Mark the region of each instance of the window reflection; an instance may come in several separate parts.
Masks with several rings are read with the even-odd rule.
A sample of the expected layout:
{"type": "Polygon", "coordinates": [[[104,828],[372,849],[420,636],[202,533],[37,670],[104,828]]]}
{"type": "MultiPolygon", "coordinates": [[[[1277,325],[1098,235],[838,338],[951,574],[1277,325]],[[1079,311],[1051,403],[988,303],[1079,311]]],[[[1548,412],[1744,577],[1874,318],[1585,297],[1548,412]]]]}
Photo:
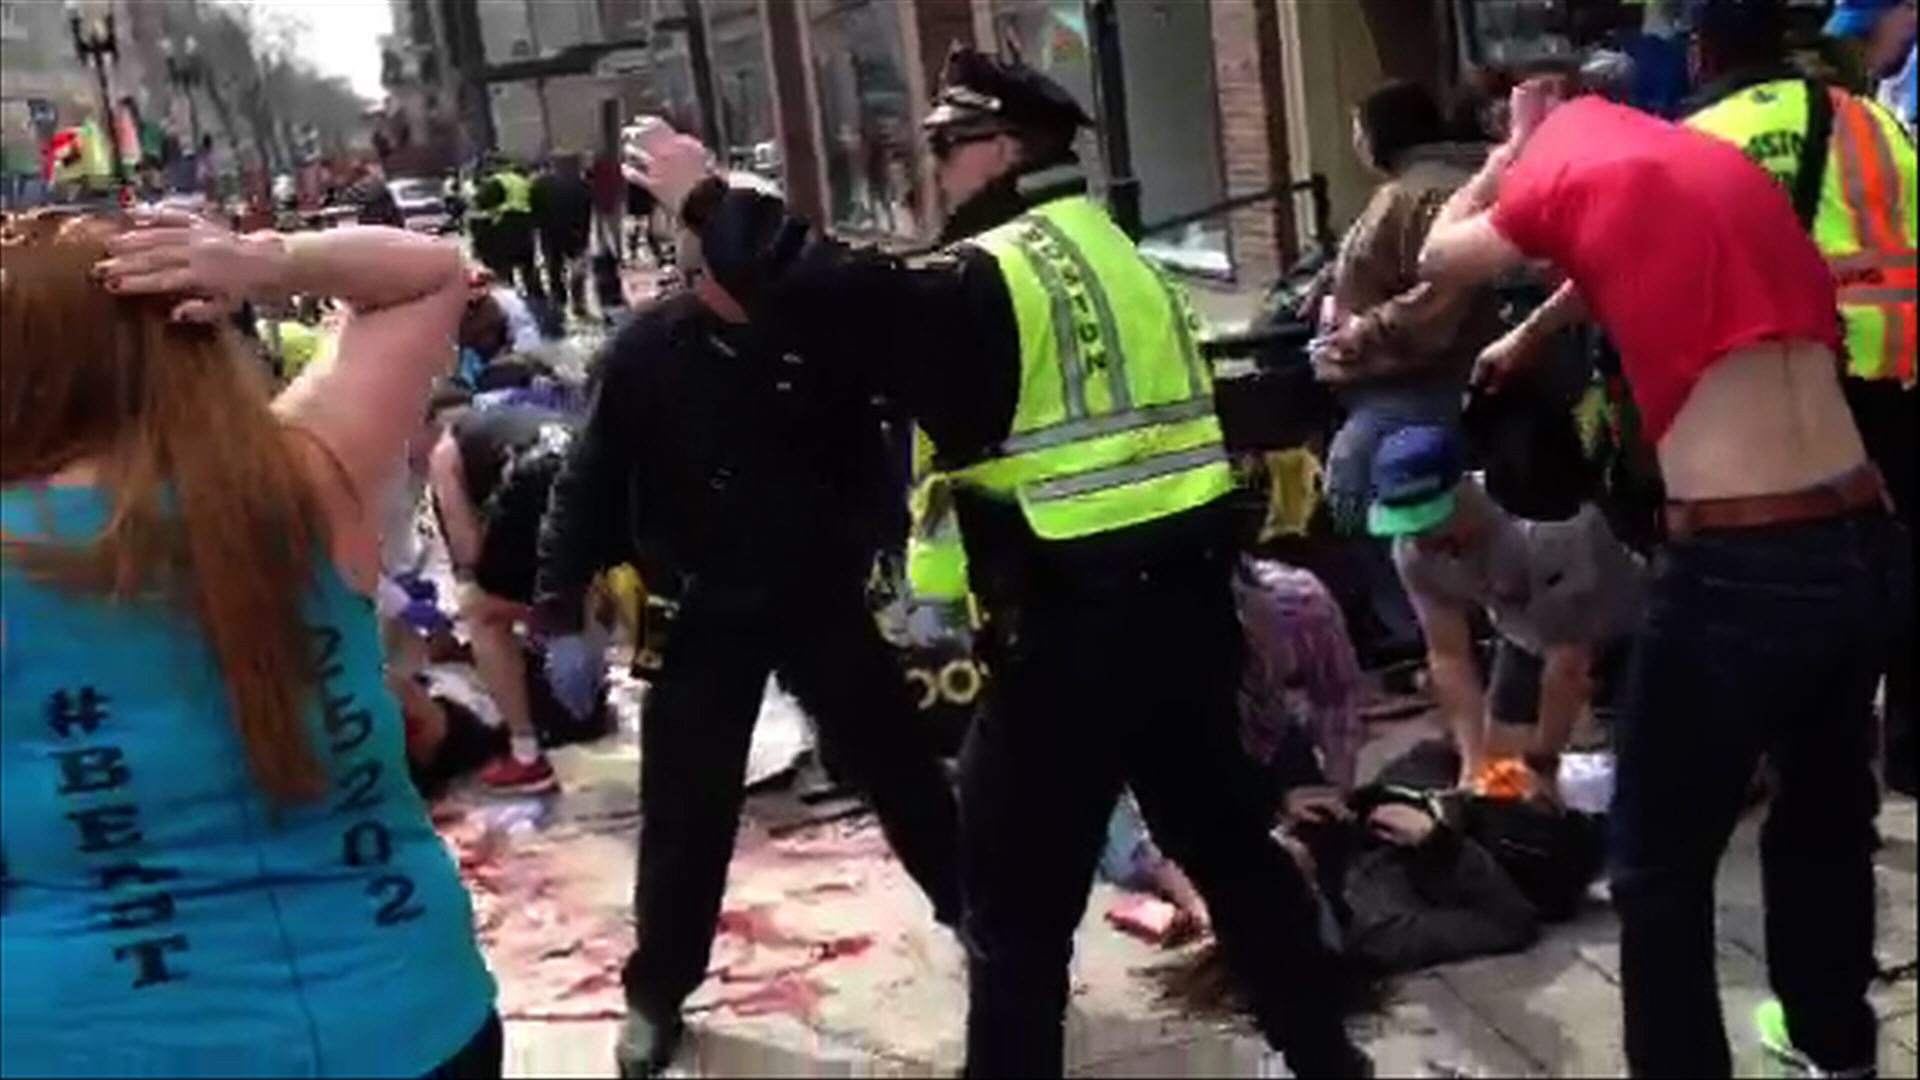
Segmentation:
{"type": "Polygon", "coordinates": [[[904,236],[922,236],[920,179],[916,164],[918,103],[912,101],[904,71],[905,49],[899,26],[900,6],[887,0],[815,0],[811,9],[810,48],[816,83],[831,218],[837,225],[904,236]]]}

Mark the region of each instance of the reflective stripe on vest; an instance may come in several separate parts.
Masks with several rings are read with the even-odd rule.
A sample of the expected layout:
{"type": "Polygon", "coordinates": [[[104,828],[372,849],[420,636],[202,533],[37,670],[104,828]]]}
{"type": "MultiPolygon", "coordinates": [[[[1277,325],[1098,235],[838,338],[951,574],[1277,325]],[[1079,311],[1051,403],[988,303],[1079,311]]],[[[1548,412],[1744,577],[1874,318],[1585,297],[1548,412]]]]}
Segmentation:
{"type": "Polygon", "coordinates": [[[1835,90],[1834,165],[1838,172],[1837,185],[1845,201],[1846,235],[1865,251],[1848,255],[1846,268],[1834,267],[1842,309],[1847,315],[1850,371],[1862,378],[1895,378],[1910,386],[1914,381],[1916,340],[1915,267],[1915,152],[1912,142],[1878,106],[1835,90]]]}
{"type": "MultiPolygon", "coordinates": [[[[1812,226],[1813,239],[1827,259],[1840,291],[1837,298],[1844,320],[1850,374],[1865,379],[1898,379],[1911,386],[1915,375],[1915,200],[1917,187],[1914,144],[1891,116],[1874,104],[1829,87],[1835,117],[1818,207],[1812,226]]],[[[1790,190],[1798,168],[1800,142],[1809,124],[1805,82],[1786,78],[1742,89],[1687,119],[1688,125],[1731,142],[1790,190]]]]}
{"type": "MultiPolygon", "coordinates": [[[[987,458],[933,477],[1017,502],[1034,534],[1045,540],[1072,539],[1140,524],[1213,502],[1234,486],[1212,401],[1212,382],[1194,341],[1198,320],[1178,289],[1147,264],[1102,209],[1084,196],[1054,200],[969,242],[996,258],[1013,304],[1021,349],[1020,389],[1010,433],[987,458]]],[[[958,533],[941,520],[950,500],[925,483],[915,493],[917,561],[910,553],[909,566],[916,594],[943,595],[933,578],[951,579],[952,553],[941,548],[958,533]]]]}
{"type": "Polygon", "coordinates": [[[937,474],[922,479],[909,498],[914,526],[908,536],[907,557],[908,580],[916,597],[929,600],[960,600],[968,594],[968,572],[964,546],[952,500],[949,477],[937,474]]]}

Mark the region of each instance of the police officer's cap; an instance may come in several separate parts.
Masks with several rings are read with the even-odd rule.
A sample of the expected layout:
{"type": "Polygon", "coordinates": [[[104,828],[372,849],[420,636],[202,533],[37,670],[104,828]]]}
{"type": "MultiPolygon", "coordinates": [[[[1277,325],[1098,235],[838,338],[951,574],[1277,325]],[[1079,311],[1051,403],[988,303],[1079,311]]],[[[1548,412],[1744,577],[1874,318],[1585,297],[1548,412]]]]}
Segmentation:
{"type": "Polygon", "coordinates": [[[1049,77],[1019,61],[1005,61],[970,47],[955,46],[947,56],[934,108],[923,122],[924,129],[962,132],[1013,131],[1040,131],[1070,133],[1093,122],[1069,92],[1049,77]]]}

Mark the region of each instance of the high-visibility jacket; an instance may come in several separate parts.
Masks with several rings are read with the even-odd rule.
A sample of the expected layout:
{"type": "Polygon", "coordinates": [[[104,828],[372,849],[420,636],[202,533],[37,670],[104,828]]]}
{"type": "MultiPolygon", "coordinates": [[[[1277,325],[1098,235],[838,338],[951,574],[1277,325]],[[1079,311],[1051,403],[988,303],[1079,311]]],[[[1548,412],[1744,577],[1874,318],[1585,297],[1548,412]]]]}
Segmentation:
{"type": "MultiPolygon", "coordinates": [[[[1915,381],[1916,325],[1916,160],[1914,143],[1895,118],[1877,104],[1828,86],[1833,117],[1818,200],[1810,224],[1813,240],[1827,259],[1838,285],[1850,374],[1863,379],[1897,379],[1910,387],[1915,381]]],[[[1730,141],[1792,192],[1797,181],[1811,119],[1807,79],[1779,79],[1743,88],[1687,118],[1688,125],[1730,141]]]]}
{"type": "Polygon", "coordinates": [[[322,354],[327,342],[326,336],[320,328],[310,326],[297,320],[274,320],[268,324],[269,341],[280,362],[280,374],[283,379],[292,380],[322,354]]]}
{"type": "Polygon", "coordinates": [[[470,217],[482,222],[491,222],[510,214],[529,214],[531,210],[531,182],[514,168],[502,168],[491,174],[490,178],[501,186],[502,198],[498,204],[482,209],[470,198],[468,213],[470,217]]]}
{"type": "MultiPolygon", "coordinates": [[[[947,468],[928,468],[911,501],[915,520],[909,551],[909,577],[917,596],[954,600],[966,594],[966,563],[950,495],[960,486],[1018,505],[1035,536],[1048,541],[1070,540],[1134,526],[1208,504],[1234,487],[1213,402],[1211,375],[1194,339],[1201,324],[1183,291],[1139,255],[1132,242],[1093,200],[1077,195],[1043,203],[1014,220],[967,241],[994,257],[1014,307],[1021,355],[1018,396],[1009,435],[984,458],[947,468]]],[[[933,445],[921,441],[923,465],[939,460],[933,445]]]]}

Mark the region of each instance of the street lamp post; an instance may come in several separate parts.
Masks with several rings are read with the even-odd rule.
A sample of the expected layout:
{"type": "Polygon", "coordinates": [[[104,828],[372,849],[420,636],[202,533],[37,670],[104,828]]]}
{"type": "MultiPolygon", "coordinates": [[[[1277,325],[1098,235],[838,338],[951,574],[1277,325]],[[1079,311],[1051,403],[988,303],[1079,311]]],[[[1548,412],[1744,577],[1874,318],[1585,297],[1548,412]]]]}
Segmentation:
{"type": "Polygon", "coordinates": [[[68,12],[72,37],[78,58],[92,65],[95,74],[100,107],[110,149],[112,173],[117,186],[125,191],[128,179],[121,151],[118,126],[112,103],[107,74],[107,64],[118,57],[114,14],[110,10],[101,22],[89,24],[78,10],[70,8],[68,12]]]}

